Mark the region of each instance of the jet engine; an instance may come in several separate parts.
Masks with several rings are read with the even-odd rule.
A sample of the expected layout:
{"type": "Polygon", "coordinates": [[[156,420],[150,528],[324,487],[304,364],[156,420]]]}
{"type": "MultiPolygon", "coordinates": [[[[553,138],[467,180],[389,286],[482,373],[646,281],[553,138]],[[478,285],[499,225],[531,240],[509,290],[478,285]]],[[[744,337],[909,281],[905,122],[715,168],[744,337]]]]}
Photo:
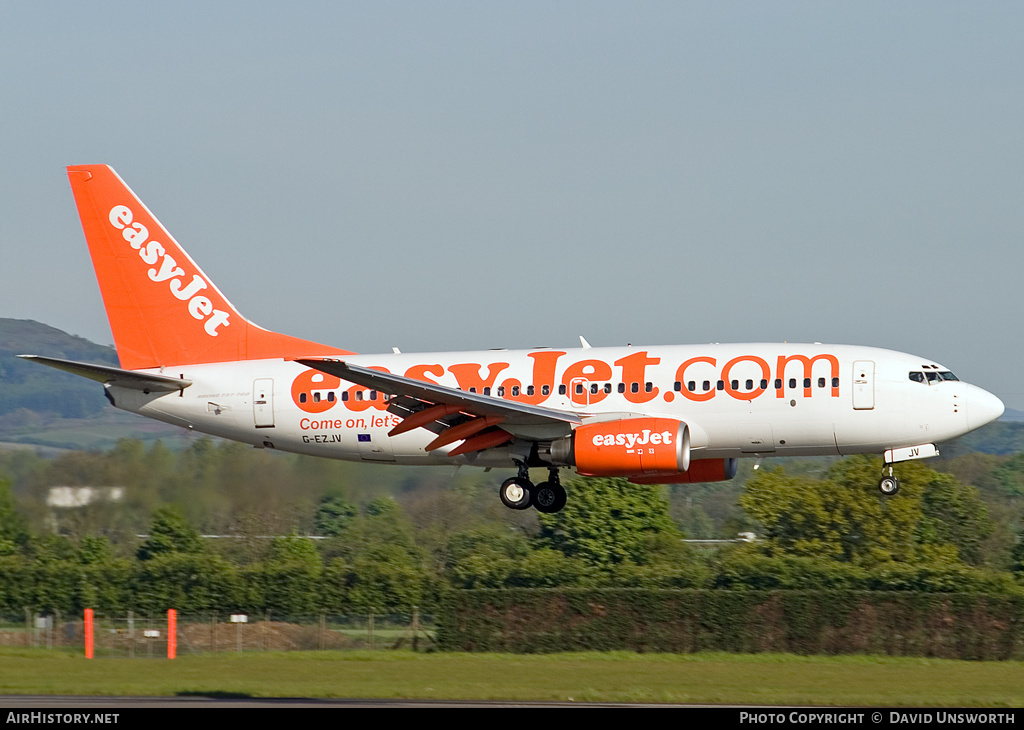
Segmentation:
{"type": "Polygon", "coordinates": [[[551,444],[550,456],[553,463],[575,466],[579,474],[587,476],[616,476],[637,477],[686,472],[690,465],[690,438],[687,424],[678,420],[665,418],[636,418],[587,424],[579,427],[569,436],[551,444]]]}

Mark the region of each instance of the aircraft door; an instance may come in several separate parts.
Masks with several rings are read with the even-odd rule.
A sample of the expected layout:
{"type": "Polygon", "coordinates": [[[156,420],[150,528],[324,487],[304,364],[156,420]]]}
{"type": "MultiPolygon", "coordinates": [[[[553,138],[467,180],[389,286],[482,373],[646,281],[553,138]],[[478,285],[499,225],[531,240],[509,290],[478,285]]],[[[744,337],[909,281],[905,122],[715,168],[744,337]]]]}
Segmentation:
{"type": "Polygon", "coordinates": [[[271,428],[275,427],[274,416],[273,389],[273,378],[254,379],[253,390],[253,407],[254,421],[256,428],[271,428]]]}
{"type": "Polygon", "coordinates": [[[871,361],[856,361],[853,365],[853,409],[858,410],[869,410],[874,408],[874,377],[875,363],[871,361]]]}

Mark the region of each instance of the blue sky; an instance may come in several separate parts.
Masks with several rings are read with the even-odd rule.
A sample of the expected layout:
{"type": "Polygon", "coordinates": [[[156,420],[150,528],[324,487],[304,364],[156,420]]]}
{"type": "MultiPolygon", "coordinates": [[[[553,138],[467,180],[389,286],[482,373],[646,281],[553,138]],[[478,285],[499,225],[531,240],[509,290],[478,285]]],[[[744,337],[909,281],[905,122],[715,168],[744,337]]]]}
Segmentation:
{"type": "Polygon", "coordinates": [[[64,170],[67,164],[112,164],[244,315],[265,327],[363,352],[573,345],[581,333],[594,345],[767,341],[823,341],[889,347],[933,359],[1024,410],[1021,334],[1024,190],[1024,4],[1010,3],[433,2],[149,3],[9,2],[0,5],[0,254],[0,316],[35,319],[104,344],[111,341],[64,170]]]}

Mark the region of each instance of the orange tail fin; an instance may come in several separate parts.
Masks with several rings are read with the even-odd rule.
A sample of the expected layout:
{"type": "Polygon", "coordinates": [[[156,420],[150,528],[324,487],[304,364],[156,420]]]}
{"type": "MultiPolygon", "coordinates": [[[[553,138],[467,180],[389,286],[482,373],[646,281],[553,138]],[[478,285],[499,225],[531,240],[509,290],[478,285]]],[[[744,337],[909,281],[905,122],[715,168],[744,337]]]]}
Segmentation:
{"type": "Polygon", "coordinates": [[[292,359],[311,355],[352,353],[264,330],[242,317],[110,166],[104,165],[68,166],[68,173],[122,367],[129,370],[164,366],[272,358],[292,359]]]}

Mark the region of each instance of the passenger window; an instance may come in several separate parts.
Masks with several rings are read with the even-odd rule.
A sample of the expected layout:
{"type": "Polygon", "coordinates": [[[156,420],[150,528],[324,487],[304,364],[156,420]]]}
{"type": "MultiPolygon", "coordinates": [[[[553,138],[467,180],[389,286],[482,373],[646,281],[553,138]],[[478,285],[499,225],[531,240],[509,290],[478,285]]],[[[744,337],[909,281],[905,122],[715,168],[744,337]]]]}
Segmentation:
{"type": "Polygon", "coordinates": [[[716,386],[717,390],[721,391],[724,390],[724,381],[719,380],[718,382],[717,380],[716,386]]]}
{"type": "Polygon", "coordinates": [[[810,388],[811,386],[811,379],[809,378],[805,378],[803,382],[803,387],[806,388],[810,388]]]}
{"type": "Polygon", "coordinates": [[[558,391],[560,395],[565,395],[566,393],[566,386],[563,384],[559,386],[559,391],[558,391]]]}
{"type": "Polygon", "coordinates": [[[550,386],[546,385],[545,385],[543,386],[542,387],[542,395],[547,396],[550,394],[550,386]]]}
{"type": "Polygon", "coordinates": [[[796,388],[796,384],[797,382],[795,378],[791,378],[790,380],[789,378],[789,387],[790,389],[794,389],[796,388]]]}
{"type": "Polygon", "coordinates": [[[638,382],[634,382],[630,384],[630,389],[632,393],[638,393],[639,391],[639,384],[638,382]]]}
{"type": "Polygon", "coordinates": [[[760,389],[765,390],[768,388],[768,380],[763,378],[760,382],[760,389]]]}
{"type": "Polygon", "coordinates": [[[491,389],[488,385],[483,388],[483,395],[488,396],[492,395],[491,394],[491,389]]]}
{"type": "Polygon", "coordinates": [[[520,394],[520,387],[518,386],[512,386],[511,391],[511,395],[514,397],[518,397],[520,394]]]}
{"type": "Polygon", "coordinates": [[[300,403],[306,403],[307,401],[307,394],[303,392],[304,393],[300,393],[299,400],[300,403]]]}
{"type": "Polygon", "coordinates": [[[333,403],[336,399],[335,394],[333,391],[328,393],[327,398],[328,402],[332,402],[333,403]]]}
{"type": "Polygon", "coordinates": [[[533,385],[531,385],[527,387],[527,395],[529,396],[533,396],[535,391],[535,389],[533,385]]]}
{"type": "Polygon", "coordinates": [[[834,377],[833,379],[832,377],[832,387],[834,388],[838,388],[839,386],[839,379],[838,377],[834,377]]]}
{"type": "Polygon", "coordinates": [[[610,394],[612,391],[612,385],[609,381],[609,383],[605,383],[603,387],[603,391],[607,394],[610,394]]]}
{"type": "Polygon", "coordinates": [[[599,385],[596,383],[592,383],[590,387],[590,390],[591,394],[597,394],[599,390],[599,385]]]}
{"type": "Polygon", "coordinates": [[[753,390],[753,380],[749,379],[745,381],[745,389],[748,390],[753,390]]]}
{"type": "Polygon", "coordinates": [[[617,384],[617,389],[618,393],[625,393],[625,383],[621,382],[617,384]]]}
{"type": "Polygon", "coordinates": [[[775,389],[778,390],[782,390],[783,388],[783,382],[781,378],[775,380],[775,389]]]}
{"type": "Polygon", "coordinates": [[[673,386],[673,390],[676,392],[680,392],[682,388],[682,383],[679,381],[675,381],[673,386]]]}
{"type": "Polygon", "coordinates": [[[710,381],[706,380],[702,382],[703,390],[703,391],[708,392],[711,388],[710,381]]]}
{"type": "Polygon", "coordinates": [[[826,382],[825,378],[822,377],[818,379],[818,386],[819,388],[823,388],[826,386],[826,382]]]}
{"type": "Polygon", "coordinates": [[[645,392],[649,393],[653,391],[653,383],[651,382],[646,382],[645,385],[645,392]]]}
{"type": "Polygon", "coordinates": [[[696,384],[695,381],[688,381],[687,386],[687,390],[691,392],[694,392],[696,388],[696,384]]]}
{"type": "Polygon", "coordinates": [[[738,380],[733,379],[730,384],[731,388],[733,391],[737,391],[739,388],[739,384],[738,380]]]}
{"type": "Polygon", "coordinates": [[[343,402],[347,402],[349,399],[349,394],[347,390],[342,392],[342,396],[341,398],[343,402]]]}

